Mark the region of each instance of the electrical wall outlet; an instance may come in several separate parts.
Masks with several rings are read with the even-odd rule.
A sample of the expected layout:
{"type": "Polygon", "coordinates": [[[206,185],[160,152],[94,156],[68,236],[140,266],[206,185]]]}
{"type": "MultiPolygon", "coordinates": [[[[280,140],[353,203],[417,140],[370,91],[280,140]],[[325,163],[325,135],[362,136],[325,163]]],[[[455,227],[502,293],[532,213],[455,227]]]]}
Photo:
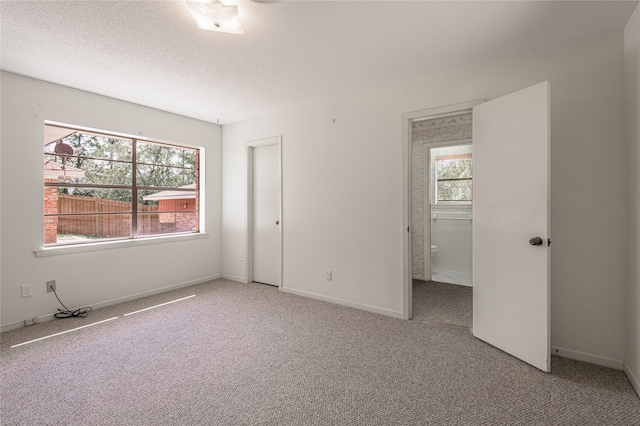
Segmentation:
{"type": "Polygon", "coordinates": [[[53,292],[57,290],[56,287],[56,281],[54,280],[50,280],[52,281],[47,281],[46,284],[47,292],[53,292]]]}
{"type": "Polygon", "coordinates": [[[32,284],[26,284],[21,286],[22,296],[23,298],[30,297],[34,294],[33,293],[32,284]]]}
{"type": "Polygon", "coordinates": [[[30,318],[25,320],[25,326],[29,326],[33,325],[37,323],[37,318],[30,318]]]}
{"type": "Polygon", "coordinates": [[[325,273],[326,280],[331,281],[332,279],[332,270],[326,270],[325,273]]]}

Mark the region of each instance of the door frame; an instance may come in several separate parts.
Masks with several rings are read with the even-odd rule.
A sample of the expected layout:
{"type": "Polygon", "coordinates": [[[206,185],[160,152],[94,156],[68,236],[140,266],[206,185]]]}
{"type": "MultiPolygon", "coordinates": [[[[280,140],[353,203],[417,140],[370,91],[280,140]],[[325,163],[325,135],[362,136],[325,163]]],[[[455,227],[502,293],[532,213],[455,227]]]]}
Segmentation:
{"type": "Polygon", "coordinates": [[[280,248],[279,253],[279,261],[277,267],[279,271],[279,281],[277,286],[280,291],[283,287],[283,234],[282,207],[283,203],[282,190],[282,136],[275,136],[257,140],[246,142],[247,172],[247,184],[246,239],[245,274],[248,283],[253,282],[253,188],[253,171],[254,149],[272,145],[276,145],[278,150],[278,178],[279,182],[278,186],[280,199],[279,206],[278,219],[280,223],[278,231],[280,248]]]}
{"type": "Polygon", "coordinates": [[[403,221],[401,230],[402,236],[402,254],[403,260],[402,267],[403,271],[402,278],[402,318],[408,320],[413,317],[413,311],[412,300],[413,296],[412,273],[412,245],[410,228],[412,223],[411,196],[412,172],[412,125],[414,121],[419,121],[452,115],[457,113],[472,112],[474,106],[485,102],[484,99],[416,111],[402,114],[403,170],[402,188],[403,200],[403,221]]]}

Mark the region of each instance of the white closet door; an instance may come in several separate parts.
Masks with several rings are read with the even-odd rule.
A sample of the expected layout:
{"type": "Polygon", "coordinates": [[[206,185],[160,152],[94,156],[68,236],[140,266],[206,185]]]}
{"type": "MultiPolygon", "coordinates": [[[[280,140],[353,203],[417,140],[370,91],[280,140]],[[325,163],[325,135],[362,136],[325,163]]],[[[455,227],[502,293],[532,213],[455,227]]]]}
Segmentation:
{"type": "Polygon", "coordinates": [[[252,275],[253,281],[278,286],[280,285],[281,254],[280,213],[281,209],[280,160],[280,149],[278,143],[253,147],[252,193],[253,217],[253,228],[252,275]]]}

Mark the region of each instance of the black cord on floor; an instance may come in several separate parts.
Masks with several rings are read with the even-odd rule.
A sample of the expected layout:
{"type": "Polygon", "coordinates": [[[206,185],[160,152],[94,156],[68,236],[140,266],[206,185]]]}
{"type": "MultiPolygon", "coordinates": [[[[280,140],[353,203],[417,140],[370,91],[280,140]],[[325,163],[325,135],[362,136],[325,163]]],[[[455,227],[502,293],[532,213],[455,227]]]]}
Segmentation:
{"type": "Polygon", "coordinates": [[[92,309],[91,307],[78,308],[72,311],[67,308],[61,301],[53,287],[51,288],[54,294],[60,303],[65,309],[58,309],[58,313],[54,314],[54,317],[61,319],[73,317],[86,317],[92,309]]]}

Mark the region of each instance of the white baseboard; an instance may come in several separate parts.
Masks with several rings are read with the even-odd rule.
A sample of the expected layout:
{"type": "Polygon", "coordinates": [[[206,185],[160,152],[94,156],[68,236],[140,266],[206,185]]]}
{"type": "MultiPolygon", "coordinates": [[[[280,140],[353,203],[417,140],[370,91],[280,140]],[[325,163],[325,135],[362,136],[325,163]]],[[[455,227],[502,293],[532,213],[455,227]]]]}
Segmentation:
{"type": "MultiPolygon", "coordinates": [[[[218,274],[171,285],[142,292],[105,301],[86,304],[83,306],[90,306],[94,309],[102,308],[158,294],[181,288],[203,283],[223,277],[219,274],[218,274]]],[[[17,322],[1,326],[0,331],[3,332],[17,329],[25,326],[23,321],[17,322]]],[[[54,319],[54,313],[49,314],[36,317],[37,323],[49,321],[54,319]]],[[[76,307],[70,309],[78,309],[76,307]]]]}
{"type": "Polygon", "coordinates": [[[412,278],[413,280],[430,281],[425,279],[424,275],[413,275],[412,278]]]}
{"type": "Polygon", "coordinates": [[[238,282],[245,284],[246,284],[249,282],[243,277],[225,274],[222,274],[221,278],[233,281],[238,282]]]}
{"type": "Polygon", "coordinates": [[[596,355],[574,350],[572,350],[560,347],[552,346],[551,351],[552,355],[556,355],[567,358],[585,362],[610,368],[618,370],[623,370],[624,361],[596,355]]]}
{"type": "Polygon", "coordinates": [[[632,385],[639,397],[640,399],[640,380],[638,379],[638,375],[634,373],[630,366],[629,367],[628,363],[624,362],[624,365],[623,370],[627,376],[632,385]]]}
{"type": "Polygon", "coordinates": [[[5,332],[13,330],[24,327],[25,325],[25,320],[17,322],[7,324],[0,327],[0,332],[5,332]]]}
{"type": "Polygon", "coordinates": [[[301,296],[332,303],[357,309],[365,311],[388,316],[400,319],[403,319],[403,313],[387,309],[359,303],[347,301],[342,299],[334,298],[313,293],[301,290],[283,287],[281,289],[282,292],[289,293],[301,296]]]}

